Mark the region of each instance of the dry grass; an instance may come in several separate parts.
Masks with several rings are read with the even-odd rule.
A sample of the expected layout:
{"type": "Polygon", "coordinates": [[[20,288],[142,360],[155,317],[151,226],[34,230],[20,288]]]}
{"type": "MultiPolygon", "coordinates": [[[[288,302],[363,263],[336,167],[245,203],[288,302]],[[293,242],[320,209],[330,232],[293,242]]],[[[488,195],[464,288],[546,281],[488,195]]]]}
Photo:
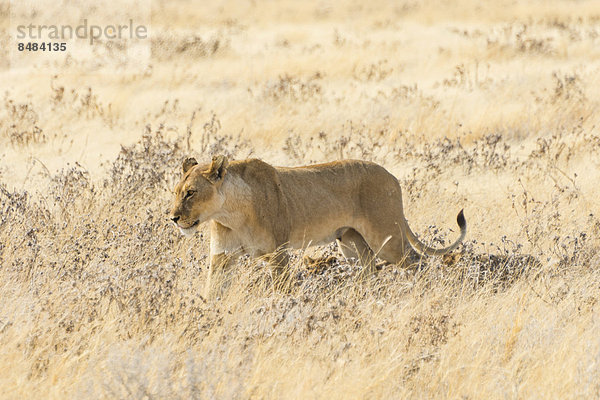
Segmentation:
{"type": "MultiPolygon", "coordinates": [[[[600,122],[600,5],[595,1],[403,1],[211,2],[198,7],[187,1],[153,1],[151,65],[140,71],[97,67],[93,72],[78,64],[0,70],[4,90],[0,109],[0,300],[0,398],[595,398],[600,397],[600,245],[599,238],[600,122]],[[464,206],[469,226],[468,239],[456,256],[426,259],[410,268],[385,265],[368,281],[358,279],[360,267],[343,261],[334,245],[292,253],[291,278],[284,289],[274,284],[260,260],[241,259],[220,299],[201,298],[207,264],[207,231],[190,240],[180,236],[166,218],[181,159],[189,154],[205,161],[218,152],[237,158],[255,156],[282,166],[349,158],[371,159],[384,165],[402,181],[407,219],[424,240],[439,246],[455,238],[453,216],[464,206]]],[[[2,5],[0,30],[7,31],[8,10],[2,5]]]]}

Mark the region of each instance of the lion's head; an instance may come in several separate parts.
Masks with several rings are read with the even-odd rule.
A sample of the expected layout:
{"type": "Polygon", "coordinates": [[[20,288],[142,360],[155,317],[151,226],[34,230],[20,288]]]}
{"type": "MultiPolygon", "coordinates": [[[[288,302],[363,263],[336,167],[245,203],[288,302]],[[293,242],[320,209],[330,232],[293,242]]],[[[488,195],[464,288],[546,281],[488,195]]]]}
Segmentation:
{"type": "Polygon", "coordinates": [[[185,236],[190,236],[195,232],[199,224],[212,218],[222,207],[224,200],[219,190],[227,171],[228,162],[226,156],[215,156],[210,165],[200,166],[194,158],[188,158],[183,161],[183,177],[174,189],[175,198],[170,215],[171,219],[185,236]]]}

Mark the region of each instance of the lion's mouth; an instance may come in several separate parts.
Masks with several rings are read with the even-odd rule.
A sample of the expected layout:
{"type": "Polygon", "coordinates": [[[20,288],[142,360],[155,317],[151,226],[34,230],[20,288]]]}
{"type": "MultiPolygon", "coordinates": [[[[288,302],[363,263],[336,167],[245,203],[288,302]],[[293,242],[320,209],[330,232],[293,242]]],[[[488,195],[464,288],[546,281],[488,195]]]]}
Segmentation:
{"type": "Polygon", "coordinates": [[[182,234],[187,237],[191,237],[196,231],[196,229],[200,222],[201,221],[197,220],[194,223],[185,228],[178,224],[179,225],[177,225],[182,234]]]}
{"type": "Polygon", "coordinates": [[[198,225],[199,225],[199,220],[196,220],[195,222],[187,226],[183,226],[180,224],[179,223],[177,224],[178,228],[182,229],[182,230],[194,228],[198,225]]]}

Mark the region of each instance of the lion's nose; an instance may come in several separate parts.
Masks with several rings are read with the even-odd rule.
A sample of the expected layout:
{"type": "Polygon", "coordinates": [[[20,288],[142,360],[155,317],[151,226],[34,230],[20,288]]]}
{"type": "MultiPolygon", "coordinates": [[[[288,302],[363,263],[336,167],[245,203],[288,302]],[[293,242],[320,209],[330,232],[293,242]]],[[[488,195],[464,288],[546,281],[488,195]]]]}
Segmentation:
{"type": "Polygon", "coordinates": [[[180,218],[179,216],[174,216],[176,217],[172,217],[171,220],[175,223],[177,223],[180,218]]]}

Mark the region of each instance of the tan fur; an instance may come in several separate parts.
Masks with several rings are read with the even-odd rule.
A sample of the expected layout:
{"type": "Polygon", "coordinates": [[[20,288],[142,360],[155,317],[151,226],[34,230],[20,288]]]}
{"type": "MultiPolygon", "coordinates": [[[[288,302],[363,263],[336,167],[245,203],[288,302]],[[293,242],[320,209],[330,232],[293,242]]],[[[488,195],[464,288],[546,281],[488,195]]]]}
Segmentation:
{"type": "Polygon", "coordinates": [[[184,234],[191,234],[201,222],[210,221],[211,240],[210,247],[211,271],[219,265],[225,267],[240,254],[248,253],[255,257],[276,253],[275,263],[281,265],[287,262],[286,253],[277,250],[323,244],[336,240],[345,258],[358,258],[370,270],[375,256],[392,263],[403,262],[414,250],[423,255],[446,254],[457,247],[466,234],[466,223],[461,211],[458,218],[461,235],[452,245],[442,249],[433,249],[420,242],[409,227],[403,212],[401,189],[398,180],[384,168],[372,162],[350,160],[293,168],[275,167],[256,159],[230,162],[220,155],[209,165],[199,166],[194,159],[184,160],[184,175],[175,189],[175,199],[171,216],[184,234]]]}

